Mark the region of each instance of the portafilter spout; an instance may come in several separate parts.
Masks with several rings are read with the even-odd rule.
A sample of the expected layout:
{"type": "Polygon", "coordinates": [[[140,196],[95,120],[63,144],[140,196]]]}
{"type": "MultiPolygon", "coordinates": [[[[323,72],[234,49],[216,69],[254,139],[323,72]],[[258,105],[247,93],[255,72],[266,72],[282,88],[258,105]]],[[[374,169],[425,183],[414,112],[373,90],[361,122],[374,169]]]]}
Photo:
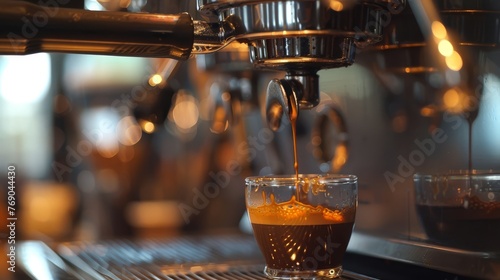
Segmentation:
{"type": "Polygon", "coordinates": [[[299,108],[306,109],[310,109],[318,105],[320,100],[319,95],[319,76],[314,72],[295,72],[293,73],[287,73],[284,79],[273,79],[269,84],[267,89],[266,108],[267,121],[270,128],[274,131],[279,130],[283,115],[291,118],[293,108],[297,108],[297,115],[299,108]]]}

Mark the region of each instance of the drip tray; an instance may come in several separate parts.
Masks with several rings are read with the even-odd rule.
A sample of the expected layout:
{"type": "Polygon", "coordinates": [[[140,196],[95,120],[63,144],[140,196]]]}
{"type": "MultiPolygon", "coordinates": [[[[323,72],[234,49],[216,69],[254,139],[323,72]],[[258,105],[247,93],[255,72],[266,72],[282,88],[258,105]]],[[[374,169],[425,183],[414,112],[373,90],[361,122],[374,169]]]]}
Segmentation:
{"type": "MultiPolygon", "coordinates": [[[[37,279],[41,274],[40,267],[44,267],[43,272],[52,274],[52,279],[173,279],[178,280],[205,279],[212,280],[267,279],[263,273],[264,264],[262,256],[252,235],[232,234],[223,235],[179,237],[162,240],[120,240],[91,243],[87,242],[79,242],[60,244],[53,251],[45,244],[41,242],[23,242],[22,247],[23,256],[20,261],[23,268],[32,279],[37,279]]],[[[341,279],[373,279],[346,270],[341,279]]]]}
{"type": "Polygon", "coordinates": [[[243,279],[267,279],[262,272],[262,265],[241,265],[221,264],[216,265],[211,265],[193,266],[189,269],[179,269],[177,266],[172,269],[176,271],[165,271],[164,278],[167,279],[198,279],[236,279],[234,280],[243,279]]]}
{"type": "Polygon", "coordinates": [[[254,241],[252,236],[240,235],[219,235],[215,236],[202,236],[182,237],[165,240],[143,240],[135,241],[125,240],[94,243],[74,243],[61,245],[57,250],[60,256],[73,266],[81,270],[97,272],[108,279],[265,279],[262,273],[262,257],[254,241]]]}

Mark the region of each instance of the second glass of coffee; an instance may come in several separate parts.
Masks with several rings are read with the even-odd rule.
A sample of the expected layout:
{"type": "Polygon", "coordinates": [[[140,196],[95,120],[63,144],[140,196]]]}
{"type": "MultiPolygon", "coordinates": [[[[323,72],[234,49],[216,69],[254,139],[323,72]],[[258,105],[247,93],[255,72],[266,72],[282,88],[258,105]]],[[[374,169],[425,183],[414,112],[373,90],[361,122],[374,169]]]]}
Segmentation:
{"type": "Polygon", "coordinates": [[[352,175],[300,175],[298,179],[294,176],[284,176],[250,177],[246,179],[246,205],[256,240],[265,258],[266,263],[265,274],[272,279],[328,279],[340,277],[342,270],[342,261],[353,230],[357,205],[357,177],[352,175]]]}

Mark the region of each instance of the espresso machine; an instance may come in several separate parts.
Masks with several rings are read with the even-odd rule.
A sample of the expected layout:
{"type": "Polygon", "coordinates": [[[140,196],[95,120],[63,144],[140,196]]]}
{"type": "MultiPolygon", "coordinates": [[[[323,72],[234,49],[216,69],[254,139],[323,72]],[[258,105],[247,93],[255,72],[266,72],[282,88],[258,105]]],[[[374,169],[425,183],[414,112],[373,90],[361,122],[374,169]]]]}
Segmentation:
{"type": "MultiPolygon", "coordinates": [[[[495,279],[500,277],[499,242],[493,238],[476,247],[436,242],[426,229],[425,220],[417,210],[413,176],[418,173],[433,174],[454,170],[500,170],[500,149],[495,132],[500,120],[497,110],[499,85],[500,3],[494,0],[298,0],[291,1],[198,0],[196,6],[175,1],[154,4],[135,1],[113,6],[110,1],[101,1],[106,11],[94,11],[66,6],[70,1],[55,1],[33,3],[19,1],[0,1],[0,54],[22,56],[41,52],[151,58],[156,67],[143,90],[153,100],[137,99],[134,128],[144,131],[164,126],[177,131],[177,143],[168,136],[143,138],[161,146],[167,157],[179,156],[167,164],[153,153],[147,153],[151,162],[173,170],[174,175],[159,177],[168,186],[188,181],[191,188],[159,193],[178,199],[177,204],[146,209],[177,212],[176,226],[187,224],[191,234],[183,235],[181,231],[165,239],[116,240],[111,237],[57,243],[28,240],[20,242],[18,263],[24,272],[23,277],[36,279],[41,270],[32,261],[43,263],[43,272],[55,279],[66,277],[89,279],[264,279],[262,272],[262,259],[254,243],[244,210],[241,191],[244,176],[293,173],[293,153],[289,118],[298,107],[297,131],[299,173],[337,173],[356,174],[359,178],[359,202],[354,233],[348,246],[343,279],[495,279]],[[195,133],[191,125],[188,129],[173,125],[175,105],[184,103],[186,112],[196,98],[209,101],[206,134],[195,133]],[[237,229],[237,233],[201,232],[201,228],[224,219],[224,213],[237,229]],[[198,173],[189,170],[201,158],[206,162],[198,173]],[[231,156],[238,164],[239,172],[230,173],[231,156]],[[184,89],[201,92],[194,99],[184,89]]],[[[493,205],[491,224],[500,223],[497,204],[500,187],[494,186],[488,192],[488,205],[493,205]]],[[[87,202],[97,199],[88,195],[87,202]]]]}

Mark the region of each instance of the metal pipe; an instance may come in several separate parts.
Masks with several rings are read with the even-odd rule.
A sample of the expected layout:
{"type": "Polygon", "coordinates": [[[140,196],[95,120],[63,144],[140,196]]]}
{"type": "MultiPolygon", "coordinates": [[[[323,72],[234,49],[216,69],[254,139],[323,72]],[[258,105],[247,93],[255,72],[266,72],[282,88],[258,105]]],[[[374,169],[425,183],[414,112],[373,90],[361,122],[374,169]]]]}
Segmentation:
{"type": "Polygon", "coordinates": [[[70,9],[54,6],[40,6],[25,2],[13,1],[1,1],[0,6],[0,54],[28,54],[40,52],[56,52],[151,57],[164,57],[185,60],[191,55],[194,42],[194,25],[191,16],[186,13],[173,15],[100,11],[90,11],[79,9],[70,9]]]}

